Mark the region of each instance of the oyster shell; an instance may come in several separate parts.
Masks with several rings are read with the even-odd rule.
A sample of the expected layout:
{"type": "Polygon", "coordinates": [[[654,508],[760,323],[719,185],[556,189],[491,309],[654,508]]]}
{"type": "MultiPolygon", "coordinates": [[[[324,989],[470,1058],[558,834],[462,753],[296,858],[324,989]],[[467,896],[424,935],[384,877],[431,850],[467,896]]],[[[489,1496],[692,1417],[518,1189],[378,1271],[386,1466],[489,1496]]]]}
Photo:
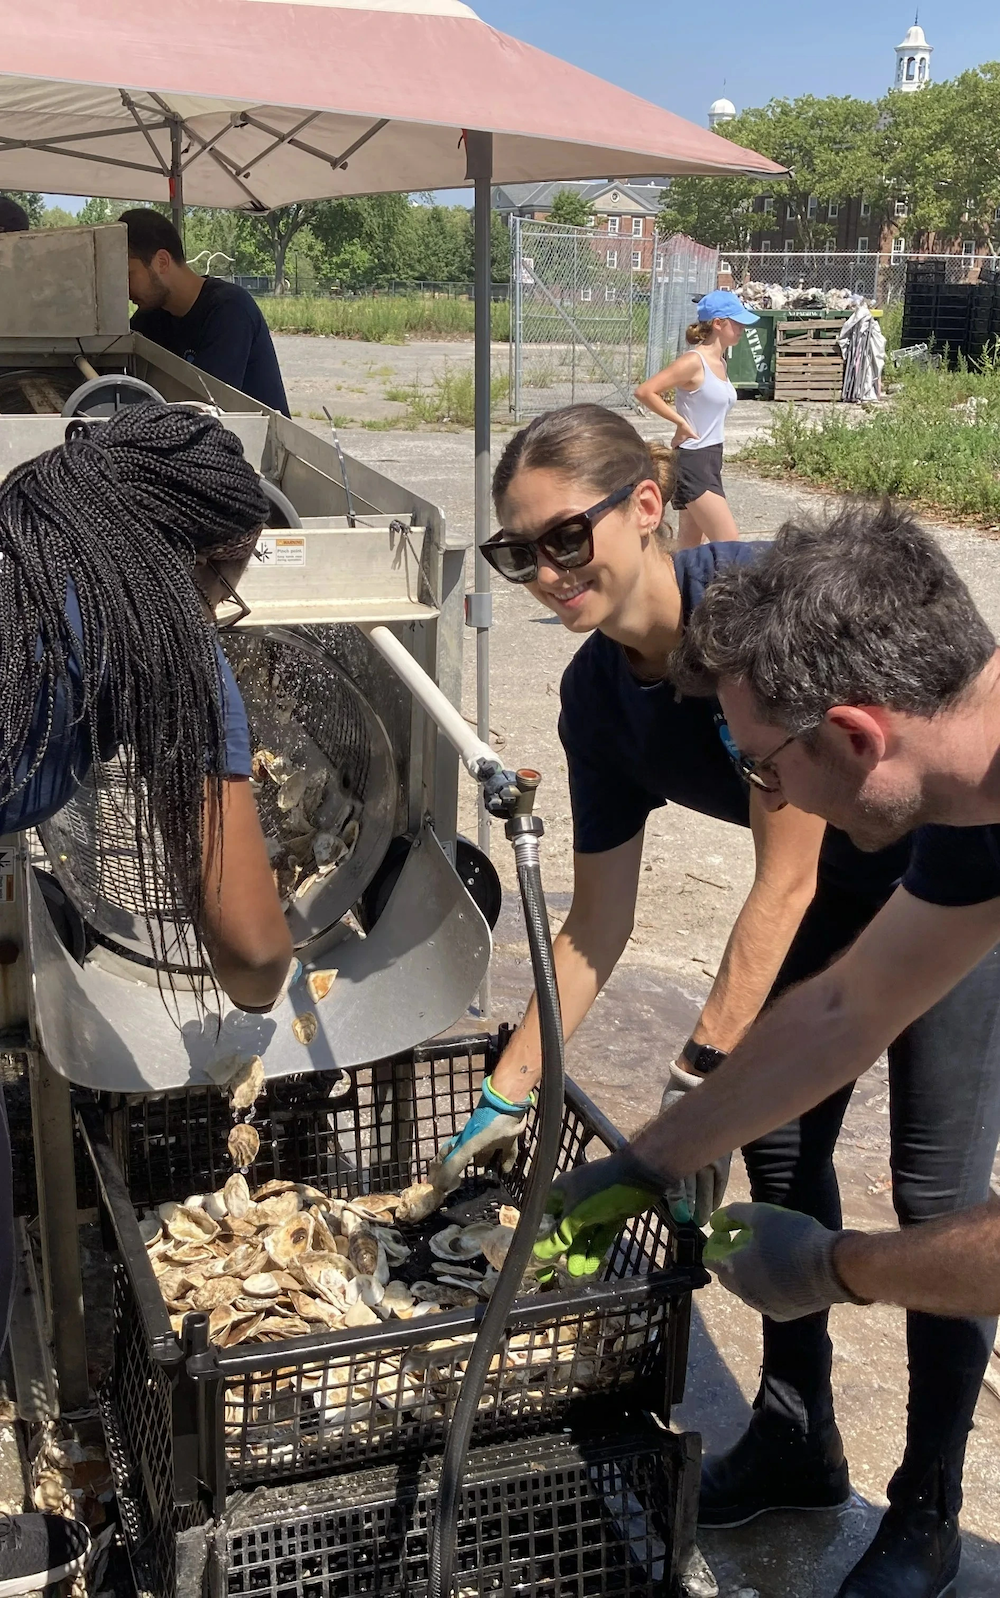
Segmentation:
{"type": "Polygon", "coordinates": [[[314,1222],[308,1214],[297,1214],[265,1236],[264,1243],[268,1255],[279,1267],[284,1268],[312,1249],[314,1222]]]}
{"type": "Polygon", "coordinates": [[[418,1222],[426,1218],[439,1208],[445,1197],[433,1184],[426,1182],[419,1182],[405,1189],[400,1196],[400,1201],[396,1213],[396,1219],[400,1222],[418,1222]]]}
{"type": "Polygon", "coordinates": [[[429,1240],[430,1248],[437,1258],[447,1261],[466,1261],[482,1254],[484,1241],[496,1230],[492,1223],[475,1223],[469,1226],[452,1225],[433,1235],[429,1240]]]}
{"type": "Polygon", "coordinates": [[[359,1273],[355,1280],[357,1286],[359,1299],[366,1304],[373,1308],[380,1304],[384,1298],[385,1290],[384,1284],[374,1275],[359,1273]]]}
{"type": "Polygon", "coordinates": [[[193,1295],[193,1307],[197,1310],[210,1312],[222,1306],[232,1306],[237,1298],[242,1296],[243,1284],[237,1278],[229,1276],[218,1276],[209,1280],[205,1280],[193,1295]]]}
{"type": "Polygon", "coordinates": [[[491,1267],[497,1270],[501,1269],[505,1260],[514,1236],[514,1228],[508,1225],[501,1224],[492,1229],[483,1242],[482,1251],[491,1267]]]}
{"type": "Polygon", "coordinates": [[[140,1236],[147,1248],[161,1239],[163,1232],[163,1224],[158,1214],[154,1211],[148,1211],[138,1222],[140,1236]]]}
{"type": "Polygon", "coordinates": [[[362,1223],[353,1229],[349,1237],[347,1257],[360,1275],[372,1275],[377,1269],[379,1262],[379,1243],[370,1227],[362,1223]]]}
{"type": "Polygon", "coordinates": [[[345,1327],[357,1327],[376,1323],[380,1318],[373,1309],[364,1302],[360,1300],[348,1308],[345,1317],[345,1327]]]}
{"type": "Polygon", "coordinates": [[[403,1283],[396,1281],[390,1281],[385,1288],[380,1308],[402,1318],[408,1318],[416,1301],[410,1289],[403,1283]]]}
{"type": "Polygon", "coordinates": [[[265,1083],[265,1072],[263,1063],[259,1056],[255,1055],[250,1058],[238,1061],[237,1068],[228,1084],[231,1101],[235,1110],[246,1110],[252,1106],[263,1090],[265,1083]]]}
{"type": "Polygon", "coordinates": [[[247,1123],[239,1123],[232,1128],[227,1141],[228,1151],[235,1165],[241,1168],[249,1167],[256,1158],[260,1149],[260,1136],[256,1128],[247,1123]]]}
{"type": "Polygon", "coordinates": [[[301,1209],[301,1202],[298,1194],[294,1190],[261,1201],[255,1205],[253,1219],[258,1226],[277,1226],[295,1217],[301,1209]]]}
{"type": "Polygon", "coordinates": [[[281,1292],[281,1286],[273,1273],[264,1272],[251,1275],[245,1278],[242,1284],[243,1295],[252,1298],[277,1298],[281,1292]]]}
{"type": "Polygon", "coordinates": [[[336,969],[328,969],[309,972],[306,981],[307,989],[313,1001],[318,1003],[327,996],[331,990],[338,973],[336,969]]]}
{"type": "Polygon", "coordinates": [[[165,1225],[172,1238],[179,1242],[188,1243],[204,1242],[218,1236],[219,1225],[202,1209],[178,1206],[165,1225]]]}
{"type": "Polygon", "coordinates": [[[227,1180],[223,1190],[224,1200],[228,1214],[235,1219],[241,1220],[246,1217],[252,1206],[249,1187],[245,1177],[240,1174],[235,1174],[227,1180]]]}
{"type": "Polygon", "coordinates": [[[214,1220],[218,1222],[225,1220],[228,1214],[226,1207],[224,1191],[220,1190],[205,1196],[202,1206],[205,1212],[214,1220]]]}
{"type": "Polygon", "coordinates": [[[310,1011],[295,1017],[292,1023],[292,1030],[295,1037],[300,1044],[308,1047],[314,1040],[318,1031],[318,1022],[314,1013],[310,1011]]]}

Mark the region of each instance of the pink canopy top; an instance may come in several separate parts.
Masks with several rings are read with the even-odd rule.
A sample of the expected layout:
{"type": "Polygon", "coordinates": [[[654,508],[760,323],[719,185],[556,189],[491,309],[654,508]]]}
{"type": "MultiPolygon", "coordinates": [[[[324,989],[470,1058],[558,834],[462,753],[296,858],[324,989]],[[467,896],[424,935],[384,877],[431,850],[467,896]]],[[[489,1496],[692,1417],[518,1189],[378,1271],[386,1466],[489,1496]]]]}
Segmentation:
{"type": "Polygon", "coordinates": [[[602,176],[701,174],[781,174],[774,163],[484,24],[460,0],[312,0],[292,5],[276,0],[85,0],[30,0],[5,6],[0,72],[0,188],[165,199],[173,129],[181,138],[184,198],[188,204],[269,207],[301,199],[458,186],[467,181],[462,129],[493,132],[493,180],[503,183],[602,176]]]}

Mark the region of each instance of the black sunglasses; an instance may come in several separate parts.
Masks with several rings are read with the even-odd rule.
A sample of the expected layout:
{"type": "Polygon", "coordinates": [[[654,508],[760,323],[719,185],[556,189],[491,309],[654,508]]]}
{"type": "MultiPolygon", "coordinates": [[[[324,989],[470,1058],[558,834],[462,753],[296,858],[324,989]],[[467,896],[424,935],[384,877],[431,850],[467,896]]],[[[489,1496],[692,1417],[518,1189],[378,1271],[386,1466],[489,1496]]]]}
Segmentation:
{"type": "Polygon", "coordinates": [[[538,572],[538,550],[542,550],[552,563],[561,570],[571,570],[588,564],[594,559],[593,524],[595,518],[625,501],[633,492],[636,486],[633,482],[621,488],[586,511],[568,517],[534,539],[501,530],[479,547],[489,564],[505,579],[514,583],[527,583],[535,580],[538,572]]]}
{"type": "Polygon", "coordinates": [[[777,783],[769,783],[760,773],[769,769],[775,757],[803,734],[794,732],[775,747],[767,756],[754,759],[743,754],[734,741],[723,714],[719,711],[713,718],[723,746],[743,780],[760,791],[773,794],[781,791],[780,778],[777,783]]]}

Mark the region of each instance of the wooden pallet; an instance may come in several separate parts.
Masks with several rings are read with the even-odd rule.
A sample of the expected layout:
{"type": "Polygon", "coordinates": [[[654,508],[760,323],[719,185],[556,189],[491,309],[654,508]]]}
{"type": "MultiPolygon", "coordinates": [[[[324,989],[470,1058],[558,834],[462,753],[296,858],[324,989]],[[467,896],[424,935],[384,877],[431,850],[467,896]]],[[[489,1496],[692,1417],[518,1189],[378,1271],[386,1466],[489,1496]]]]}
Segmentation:
{"type": "Polygon", "coordinates": [[[836,339],[843,325],[842,320],[779,323],[776,327],[775,399],[792,399],[830,403],[840,399],[843,384],[844,364],[836,339]]]}

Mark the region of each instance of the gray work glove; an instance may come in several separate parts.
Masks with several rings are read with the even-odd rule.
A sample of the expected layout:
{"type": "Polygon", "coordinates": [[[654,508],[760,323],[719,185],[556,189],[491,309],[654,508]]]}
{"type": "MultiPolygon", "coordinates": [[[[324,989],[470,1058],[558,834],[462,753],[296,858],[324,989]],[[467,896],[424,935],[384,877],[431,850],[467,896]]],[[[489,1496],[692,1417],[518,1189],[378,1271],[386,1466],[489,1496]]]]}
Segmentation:
{"type": "Polygon", "coordinates": [[[835,1244],[849,1233],[829,1230],[810,1216],[774,1205],[758,1203],[733,1203],[711,1217],[712,1234],[703,1251],[703,1263],[714,1272],[725,1287],[764,1315],[781,1322],[820,1312],[837,1302],[869,1303],[850,1293],[839,1278],[834,1263],[835,1244]]]}
{"type": "MultiPolygon", "coordinates": [[[[687,1218],[693,1219],[700,1228],[706,1226],[711,1215],[723,1202],[730,1172],[731,1154],[725,1154],[668,1188],[666,1195],[673,1214],[679,1218],[685,1218],[681,1206],[686,1205],[687,1218]]],[[[671,1065],[669,1079],[661,1100],[661,1113],[690,1091],[700,1086],[704,1078],[686,1071],[676,1063],[671,1065]]]]}

